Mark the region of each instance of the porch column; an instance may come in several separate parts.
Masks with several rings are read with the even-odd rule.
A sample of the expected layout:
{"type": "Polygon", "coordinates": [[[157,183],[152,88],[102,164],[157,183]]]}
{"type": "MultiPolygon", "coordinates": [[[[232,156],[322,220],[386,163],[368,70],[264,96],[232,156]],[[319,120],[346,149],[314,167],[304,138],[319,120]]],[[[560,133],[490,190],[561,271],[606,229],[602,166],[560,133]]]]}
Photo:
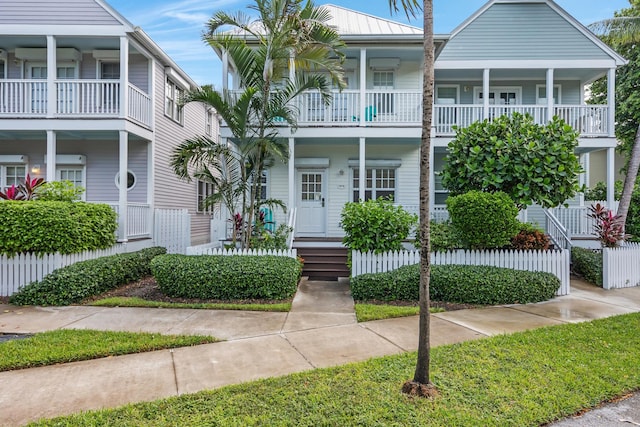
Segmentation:
{"type": "Polygon", "coordinates": [[[118,241],[123,242],[127,242],[127,202],[127,180],[128,158],[128,133],[125,131],[119,131],[119,190],[118,241]]]}
{"type": "Polygon", "coordinates": [[[359,67],[360,74],[359,78],[360,80],[359,113],[360,121],[359,126],[365,126],[366,122],[365,123],[366,96],[366,65],[367,57],[366,48],[360,48],[360,69],[359,67]]]}
{"type": "Polygon", "coordinates": [[[490,85],[490,69],[484,69],[483,72],[483,120],[489,117],[489,95],[490,85]]]}
{"type": "Polygon", "coordinates": [[[614,198],[615,175],[615,147],[611,147],[607,149],[607,165],[606,169],[607,195],[607,207],[611,209],[614,205],[615,197],[614,198]]]}
{"type": "Polygon", "coordinates": [[[289,151],[288,172],[288,210],[295,209],[295,202],[296,198],[295,187],[295,138],[291,137],[288,140],[289,151]]]}
{"type": "Polygon", "coordinates": [[[222,88],[223,90],[227,90],[229,89],[228,82],[228,71],[229,73],[228,64],[228,53],[225,49],[222,53],[222,88]]]}
{"type": "Polygon", "coordinates": [[[119,118],[126,118],[128,115],[128,68],[129,46],[127,36],[122,36],[120,39],[120,86],[119,94],[120,102],[120,111],[119,118]]]}
{"type": "Polygon", "coordinates": [[[546,87],[547,109],[547,121],[549,122],[553,119],[554,113],[554,101],[553,97],[554,81],[554,69],[548,68],[546,74],[546,87]]]}
{"type": "Polygon", "coordinates": [[[583,158],[584,164],[583,162],[584,171],[583,175],[584,177],[584,182],[586,186],[590,186],[590,152],[589,154],[588,152],[583,154],[583,158]]]}
{"type": "Polygon", "coordinates": [[[46,114],[47,118],[53,118],[57,112],[57,93],[56,89],[57,69],[56,46],[56,40],[54,36],[47,36],[47,80],[46,82],[47,88],[46,92],[47,96],[46,103],[47,109],[46,114]]]}
{"type": "Polygon", "coordinates": [[[47,140],[46,163],[46,181],[51,182],[56,180],[56,155],[57,145],[56,132],[52,130],[46,130],[47,140]]]}
{"type": "MultiPolygon", "coordinates": [[[[583,153],[578,155],[579,161],[582,167],[583,171],[579,176],[579,184],[582,186],[588,186],[588,179],[587,172],[589,157],[588,153],[583,153]]],[[[584,192],[580,192],[578,195],[579,203],[580,206],[584,206],[585,197],[584,196],[584,192]]]]}
{"type": "Polygon", "coordinates": [[[614,127],[615,119],[615,90],[616,74],[615,76],[616,69],[611,67],[608,71],[607,80],[607,91],[608,113],[608,118],[607,122],[608,128],[608,137],[615,137],[614,127]]]}
{"type": "Polygon", "coordinates": [[[360,136],[359,141],[359,185],[358,192],[360,200],[365,200],[366,176],[366,167],[365,148],[366,138],[360,136]]]}

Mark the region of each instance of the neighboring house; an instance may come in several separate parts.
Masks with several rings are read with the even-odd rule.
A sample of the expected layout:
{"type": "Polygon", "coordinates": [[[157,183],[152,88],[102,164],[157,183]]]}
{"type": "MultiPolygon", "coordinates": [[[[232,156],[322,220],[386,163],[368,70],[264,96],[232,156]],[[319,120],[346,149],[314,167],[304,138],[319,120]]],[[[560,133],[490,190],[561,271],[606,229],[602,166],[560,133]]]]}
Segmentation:
{"type": "MultiPolygon", "coordinates": [[[[348,87],[342,91],[335,91],[331,105],[324,106],[316,93],[307,93],[299,98],[298,130],[280,127],[281,136],[288,139],[291,157],[287,165],[276,165],[267,172],[267,197],[281,199],[298,212],[294,236],[330,240],[344,235],[339,223],[342,208],[346,202],[391,195],[397,203],[414,212],[419,210],[419,150],[421,130],[422,68],[422,29],[327,4],[333,18],[332,22],[347,44],[345,68],[348,87]]],[[[589,166],[589,153],[606,152],[606,180],[612,182],[617,169],[614,165],[614,97],[615,69],[627,62],[551,0],[491,0],[449,34],[435,35],[436,53],[433,122],[431,207],[441,210],[448,195],[437,174],[443,167],[447,144],[454,136],[454,126],[467,126],[472,122],[514,112],[529,113],[542,125],[557,114],[580,132],[578,153],[585,166],[589,166]],[[587,105],[584,98],[585,86],[604,75],[609,77],[607,105],[587,105]]],[[[223,64],[223,85],[235,73],[231,64],[223,64]]],[[[229,130],[222,124],[221,137],[230,137],[229,130]]],[[[529,216],[540,222],[537,212],[529,216]]],[[[285,221],[280,213],[277,220],[285,221]]]]}
{"type": "Polygon", "coordinates": [[[198,87],[140,28],[134,26],[103,0],[62,1],[6,0],[0,3],[0,187],[4,188],[20,182],[27,173],[50,181],[67,179],[86,189],[84,201],[109,203],[120,213],[118,239],[122,241],[153,238],[154,210],[161,208],[187,208],[191,215],[191,242],[198,243],[209,241],[210,214],[198,213],[199,190],[205,190],[204,184],[179,182],[169,165],[172,148],[190,136],[207,134],[217,139],[219,124],[214,113],[200,104],[191,104],[180,110],[176,103],[182,91],[198,87]],[[120,185],[119,176],[126,176],[126,185],[120,185]]]}

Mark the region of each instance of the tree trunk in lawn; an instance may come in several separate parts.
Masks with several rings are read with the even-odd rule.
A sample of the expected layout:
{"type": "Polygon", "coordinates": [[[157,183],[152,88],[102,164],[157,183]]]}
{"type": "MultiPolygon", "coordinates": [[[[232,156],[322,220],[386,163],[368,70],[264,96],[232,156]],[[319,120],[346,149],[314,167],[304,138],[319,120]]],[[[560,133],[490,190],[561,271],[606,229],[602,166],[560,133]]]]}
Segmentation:
{"type": "Polygon", "coordinates": [[[617,214],[621,219],[623,230],[623,233],[626,228],[626,220],[631,201],[632,195],[636,181],[639,167],[640,165],[640,124],[635,137],[633,148],[630,156],[626,175],[617,213],[617,214]]]}

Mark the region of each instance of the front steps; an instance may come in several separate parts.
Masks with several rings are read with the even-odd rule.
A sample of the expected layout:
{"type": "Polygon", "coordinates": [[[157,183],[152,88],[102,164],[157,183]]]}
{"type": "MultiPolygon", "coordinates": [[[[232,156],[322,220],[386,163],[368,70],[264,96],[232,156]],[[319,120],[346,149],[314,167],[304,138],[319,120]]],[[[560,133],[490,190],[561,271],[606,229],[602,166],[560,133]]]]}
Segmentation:
{"type": "Polygon", "coordinates": [[[310,280],[337,280],[341,277],[349,277],[350,271],[347,265],[347,249],[343,247],[326,247],[306,246],[297,246],[297,254],[304,259],[303,276],[308,276],[310,280]]]}

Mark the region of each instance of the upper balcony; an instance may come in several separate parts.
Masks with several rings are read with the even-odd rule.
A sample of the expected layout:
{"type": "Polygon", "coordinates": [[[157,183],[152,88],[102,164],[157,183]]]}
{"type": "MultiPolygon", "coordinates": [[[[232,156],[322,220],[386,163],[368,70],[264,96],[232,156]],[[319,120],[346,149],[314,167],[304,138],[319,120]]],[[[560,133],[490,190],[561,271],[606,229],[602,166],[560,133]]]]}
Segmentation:
{"type": "MultiPolygon", "coordinates": [[[[324,105],[318,92],[308,92],[301,95],[298,101],[298,126],[346,126],[421,127],[422,113],[422,91],[382,90],[373,90],[362,93],[357,90],[334,91],[330,105],[324,105]]],[[[538,124],[546,124],[548,117],[548,105],[511,104],[507,105],[461,104],[445,102],[434,104],[432,124],[436,136],[455,136],[454,126],[465,127],[476,121],[493,118],[516,112],[531,115],[538,124]]],[[[609,107],[605,105],[586,105],[561,104],[553,106],[552,116],[558,116],[580,133],[581,137],[606,137],[611,135],[613,123],[609,122],[609,107]]]]}

